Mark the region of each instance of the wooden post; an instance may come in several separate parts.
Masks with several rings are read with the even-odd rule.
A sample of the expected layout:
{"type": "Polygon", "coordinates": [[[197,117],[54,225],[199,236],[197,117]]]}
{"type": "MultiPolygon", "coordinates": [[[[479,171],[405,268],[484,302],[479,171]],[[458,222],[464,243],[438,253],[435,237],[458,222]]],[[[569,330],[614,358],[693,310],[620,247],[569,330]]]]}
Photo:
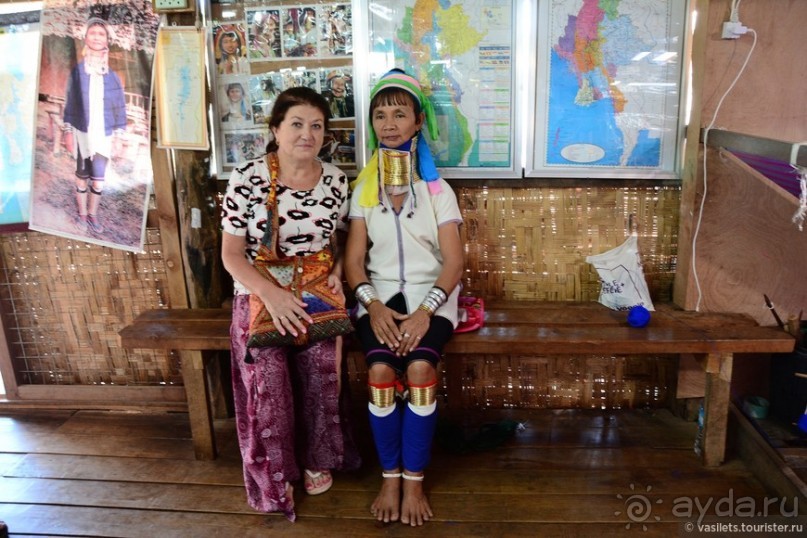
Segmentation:
{"type": "MultiPolygon", "coordinates": [[[[217,184],[205,168],[207,164],[201,152],[181,151],[175,153],[175,177],[177,212],[180,232],[178,236],[184,266],[185,284],[188,294],[189,308],[218,308],[222,306],[224,269],[221,260],[220,208],[217,202],[217,184]]],[[[205,370],[213,415],[218,418],[227,418],[230,414],[230,390],[219,382],[222,370],[229,367],[229,353],[223,352],[204,352],[205,370]]]]}
{"type": "Polygon", "coordinates": [[[448,407],[453,410],[457,410],[462,409],[463,364],[464,360],[464,355],[458,355],[448,354],[444,357],[447,394],[447,399],[448,407]]]}
{"type": "Polygon", "coordinates": [[[187,397],[189,415],[195,455],[198,460],[213,460],[216,456],[216,448],[211,411],[208,401],[209,393],[205,377],[204,363],[201,351],[190,351],[184,350],[179,352],[181,359],[183,380],[187,397]]]}
{"type": "Polygon", "coordinates": [[[189,297],[189,308],[221,308],[223,298],[222,283],[222,264],[220,260],[220,210],[216,202],[217,184],[205,169],[198,152],[182,151],[175,153],[175,175],[177,210],[180,232],[178,236],[183,254],[183,261],[185,265],[185,279],[189,297]]]}
{"type": "Polygon", "coordinates": [[[152,144],[152,159],[154,174],[154,193],[159,222],[160,233],[167,274],[170,303],[173,308],[189,308],[188,296],[185,282],[184,267],[179,240],[179,228],[172,177],[172,170],[168,150],[158,149],[152,144]]]}
{"type": "MultiPolygon", "coordinates": [[[[3,382],[7,399],[19,399],[19,393],[15,369],[12,360],[11,346],[9,345],[10,335],[7,331],[4,319],[5,315],[3,308],[3,304],[11,304],[10,297],[6,296],[8,292],[8,286],[0,286],[0,375],[2,375],[3,382]]],[[[6,270],[5,261],[1,252],[0,255],[0,270],[6,270]]]]}
{"type": "Polygon", "coordinates": [[[704,405],[705,414],[704,419],[703,454],[703,461],[706,466],[718,466],[724,461],[730,398],[730,387],[733,364],[733,354],[729,353],[709,354],[706,361],[707,376],[706,381],[706,393],[704,405]]]}
{"type": "MultiPolygon", "coordinates": [[[[170,302],[173,308],[187,308],[189,304],[180,239],[180,234],[172,180],[173,176],[167,150],[159,150],[152,146],[152,157],[154,172],[154,188],[167,273],[170,302]]],[[[208,398],[209,393],[205,378],[204,363],[201,351],[179,351],[195,453],[198,459],[210,460],[216,458],[216,450],[211,411],[208,398]]]]}
{"type": "Polygon", "coordinates": [[[698,188],[697,183],[700,160],[698,151],[701,122],[701,108],[705,58],[708,35],[706,16],[709,12],[709,0],[694,0],[691,4],[689,19],[697,12],[698,22],[690,43],[690,50],[683,55],[687,60],[684,70],[691,72],[691,108],[690,121],[687,127],[682,174],[682,189],[680,207],[678,253],[678,262],[674,281],[673,296],[674,303],[686,309],[691,309],[695,302],[696,290],[692,282],[692,236],[694,232],[694,217],[696,213],[698,188]]]}

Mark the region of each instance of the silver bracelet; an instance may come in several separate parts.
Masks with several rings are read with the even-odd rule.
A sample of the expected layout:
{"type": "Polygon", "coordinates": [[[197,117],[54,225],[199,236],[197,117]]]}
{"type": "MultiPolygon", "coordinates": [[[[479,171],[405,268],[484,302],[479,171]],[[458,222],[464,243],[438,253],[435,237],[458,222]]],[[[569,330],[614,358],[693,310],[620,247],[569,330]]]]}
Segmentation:
{"type": "Polygon", "coordinates": [[[420,310],[422,310],[431,316],[447,301],[447,295],[445,291],[435,285],[429,291],[418,308],[420,310]]]}
{"type": "Polygon", "coordinates": [[[355,296],[358,301],[366,308],[373,302],[378,300],[378,295],[374,287],[369,283],[365,282],[358,285],[355,291],[355,296]]]}

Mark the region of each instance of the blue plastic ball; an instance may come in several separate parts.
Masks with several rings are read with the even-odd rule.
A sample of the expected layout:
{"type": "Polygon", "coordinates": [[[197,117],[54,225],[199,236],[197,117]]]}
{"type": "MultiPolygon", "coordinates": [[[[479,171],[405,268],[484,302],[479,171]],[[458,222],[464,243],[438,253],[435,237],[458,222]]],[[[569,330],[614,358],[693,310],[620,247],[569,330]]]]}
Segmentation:
{"type": "Polygon", "coordinates": [[[630,309],[627,317],[627,321],[630,326],[638,328],[645,327],[650,322],[651,316],[649,311],[644,307],[640,305],[636,305],[630,309]]]}

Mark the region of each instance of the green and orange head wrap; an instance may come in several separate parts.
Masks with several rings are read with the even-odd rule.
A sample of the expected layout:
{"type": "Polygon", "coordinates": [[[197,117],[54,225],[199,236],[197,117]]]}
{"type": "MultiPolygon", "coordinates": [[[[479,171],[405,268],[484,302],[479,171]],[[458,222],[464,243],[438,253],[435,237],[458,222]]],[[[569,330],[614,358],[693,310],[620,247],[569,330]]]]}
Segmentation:
{"type": "MultiPolygon", "coordinates": [[[[398,88],[410,94],[419,105],[425,116],[425,123],[433,141],[438,139],[439,132],[433,107],[431,101],[424,95],[420,84],[417,80],[400,69],[394,68],[383,75],[372,89],[370,95],[370,103],[380,91],[391,88],[398,88]]],[[[371,124],[369,130],[369,141],[372,148],[378,148],[378,141],[375,133],[372,127],[372,118],[370,118],[371,124]]]]}

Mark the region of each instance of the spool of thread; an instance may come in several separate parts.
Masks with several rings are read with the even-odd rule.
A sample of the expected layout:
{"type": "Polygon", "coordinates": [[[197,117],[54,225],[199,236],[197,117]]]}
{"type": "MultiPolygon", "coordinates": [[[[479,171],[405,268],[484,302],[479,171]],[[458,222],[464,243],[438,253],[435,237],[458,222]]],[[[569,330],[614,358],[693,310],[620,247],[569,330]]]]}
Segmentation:
{"type": "Polygon", "coordinates": [[[651,316],[649,311],[644,307],[640,305],[636,305],[629,310],[627,318],[627,321],[630,326],[638,328],[645,327],[650,322],[651,316]]]}

